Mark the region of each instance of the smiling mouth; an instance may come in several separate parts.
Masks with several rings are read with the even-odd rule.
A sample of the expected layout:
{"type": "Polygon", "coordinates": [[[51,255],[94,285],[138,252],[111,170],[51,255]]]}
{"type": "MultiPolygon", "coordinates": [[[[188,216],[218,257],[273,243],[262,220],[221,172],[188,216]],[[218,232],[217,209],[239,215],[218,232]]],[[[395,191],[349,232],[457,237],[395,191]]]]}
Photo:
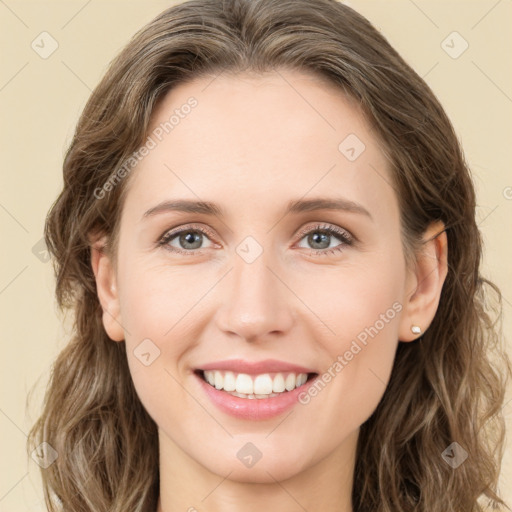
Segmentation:
{"type": "Polygon", "coordinates": [[[265,399],[280,396],[302,386],[317,376],[318,373],[275,372],[252,375],[230,371],[212,370],[201,370],[199,369],[193,372],[211,386],[220,391],[223,391],[236,397],[250,399],[265,399]]]}

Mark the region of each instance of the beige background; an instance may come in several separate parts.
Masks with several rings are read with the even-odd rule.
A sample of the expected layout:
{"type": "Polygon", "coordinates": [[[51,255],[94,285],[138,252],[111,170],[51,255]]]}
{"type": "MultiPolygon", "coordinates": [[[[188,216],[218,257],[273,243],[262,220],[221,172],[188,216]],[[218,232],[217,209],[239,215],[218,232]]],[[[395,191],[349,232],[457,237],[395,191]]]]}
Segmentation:
{"type": "MultiPolygon", "coordinates": [[[[80,111],[110,61],[132,34],[172,2],[154,1],[42,1],[0,0],[0,34],[2,49],[2,64],[0,68],[0,94],[2,151],[0,201],[0,222],[2,238],[2,263],[0,267],[1,363],[0,430],[0,511],[44,511],[37,465],[25,456],[26,433],[35,417],[52,361],[67,337],[54,303],[52,266],[32,251],[41,238],[45,215],[61,187],[61,163],[80,111]],[[50,36],[39,36],[45,30],[58,44],[56,51],[44,59],[30,46],[34,40],[40,53],[51,49],[50,36]],[[26,393],[38,381],[30,414],[25,411],[26,393]]],[[[505,330],[508,340],[512,339],[512,274],[510,265],[512,202],[511,146],[512,110],[512,70],[510,63],[512,2],[508,0],[394,0],[353,0],[347,3],[369,18],[435,91],[452,120],[474,173],[478,196],[478,218],[487,244],[483,272],[500,285],[504,294],[505,330]],[[457,58],[453,58],[466,44],[470,46],[457,58]],[[451,35],[456,30],[462,37],[451,35]]],[[[509,440],[501,486],[503,495],[512,504],[512,444],[509,440]]],[[[512,400],[506,408],[508,423],[512,427],[512,400]]]]}

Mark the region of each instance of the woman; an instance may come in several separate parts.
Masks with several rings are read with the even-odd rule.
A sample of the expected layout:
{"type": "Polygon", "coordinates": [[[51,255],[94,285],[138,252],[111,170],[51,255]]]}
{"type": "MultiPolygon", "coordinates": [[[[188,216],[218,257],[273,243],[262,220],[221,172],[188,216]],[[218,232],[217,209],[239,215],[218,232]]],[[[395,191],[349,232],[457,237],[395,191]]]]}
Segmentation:
{"type": "Polygon", "coordinates": [[[399,511],[480,511],[485,504],[504,505],[497,492],[504,429],[501,408],[510,367],[483,290],[499,295],[497,288],[479,275],[482,242],[475,220],[475,192],[451,123],[429,88],[362,16],[334,0],[194,1],[168,9],[141,30],[117,57],[85,107],[64,163],[64,188],[46,219],[46,241],[56,264],[58,304],[76,309],[75,336],[56,360],[42,415],[30,433],[30,448],[44,442],[59,455],[42,473],[49,510],[98,511],[250,510],[399,511]]]}

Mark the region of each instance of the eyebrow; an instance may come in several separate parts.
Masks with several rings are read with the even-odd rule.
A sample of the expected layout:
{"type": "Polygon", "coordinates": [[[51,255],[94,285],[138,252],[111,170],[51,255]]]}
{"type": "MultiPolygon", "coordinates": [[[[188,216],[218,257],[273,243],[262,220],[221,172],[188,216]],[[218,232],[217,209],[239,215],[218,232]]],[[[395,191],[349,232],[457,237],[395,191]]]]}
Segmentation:
{"type": "MultiPolygon", "coordinates": [[[[288,203],[285,214],[292,213],[299,213],[311,211],[322,210],[345,211],[351,213],[361,214],[372,219],[370,212],[360,204],[343,198],[330,198],[320,197],[306,200],[302,199],[291,201],[288,203]]],[[[162,213],[173,211],[202,214],[216,216],[224,216],[223,209],[215,203],[206,201],[182,200],[171,200],[164,201],[146,211],[143,215],[142,220],[156,215],[162,213]]]]}

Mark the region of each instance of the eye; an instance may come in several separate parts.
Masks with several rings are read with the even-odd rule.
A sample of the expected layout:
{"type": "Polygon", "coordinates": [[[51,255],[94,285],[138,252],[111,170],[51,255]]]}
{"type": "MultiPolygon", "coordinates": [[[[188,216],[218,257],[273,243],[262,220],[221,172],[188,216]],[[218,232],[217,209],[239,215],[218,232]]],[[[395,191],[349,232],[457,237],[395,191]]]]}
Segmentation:
{"type": "Polygon", "coordinates": [[[162,246],[166,249],[175,252],[188,255],[199,254],[203,251],[199,250],[213,245],[209,237],[212,236],[210,232],[202,227],[193,226],[188,226],[180,229],[168,231],[162,236],[158,242],[158,246],[162,246]],[[202,246],[205,238],[209,241],[210,245],[206,246],[207,247],[202,246]]]}
{"type": "MultiPolygon", "coordinates": [[[[318,225],[301,230],[299,234],[301,242],[304,238],[309,247],[305,247],[299,243],[298,247],[311,249],[310,255],[325,255],[341,251],[345,248],[354,244],[354,237],[347,231],[341,228],[329,225],[318,225]],[[341,243],[334,243],[336,239],[341,243]]],[[[214,236],[211,232],[203,227],[197,226],[186,226],[179,229],[169,230],[158,240],[157,245],[162,247],[169,251],[186,255],[194,255],[201,254],[203,249],[210,248],[214,245],[210,238],[214,236]],[[206,247],[203,245],[206,238],[208,244],[206,247]]]]}
{"type": "Polygon", "coordinates": [[[305,238],[306,243],[311,245],[306,247],[299,245],[299,247],[312,249],[311,252],[312,255],[326,255],[330,253],[335,253],[341,251],[354,243],[354,237],[346,230],[330,225],[317,225],[313,227],[307,228],[299,233],[301,242],[305,238]],[[336,239],[342,243],[332,245],[332,242],[336,239]]]}

